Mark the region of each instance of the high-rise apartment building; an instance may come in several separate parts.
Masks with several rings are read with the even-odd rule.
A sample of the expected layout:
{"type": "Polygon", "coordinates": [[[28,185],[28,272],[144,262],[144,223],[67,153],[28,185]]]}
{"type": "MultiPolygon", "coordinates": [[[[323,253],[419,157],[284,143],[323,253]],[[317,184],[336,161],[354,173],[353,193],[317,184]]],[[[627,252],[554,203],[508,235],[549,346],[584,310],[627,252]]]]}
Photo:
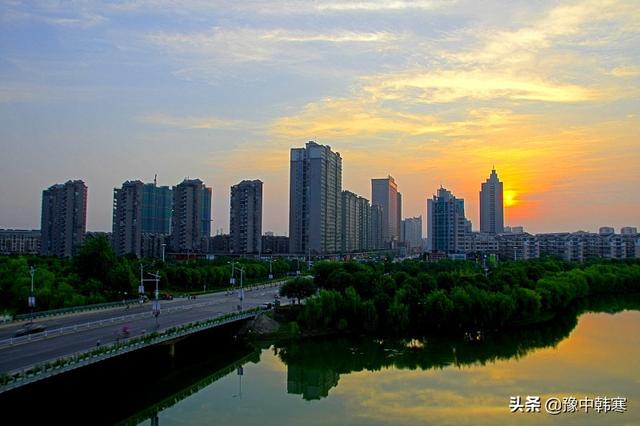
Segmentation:
{"type": "Polygon", "coordinates": [[[201,180],[197,179],[186,179],[173,188],[173,208],[171,232],[171,247],[174,251],[185,252],[200,252],[204,243],[208,246],[208,240],[210,236],[211,224],[211,196],[212,192],[211,188],[205,186],[201,180]]]}
{"type": "Polygon", "coordinates": [[[397,221],[398,237],[398,241],[403,243],[404,239],[404,234],[402,228],[402,195],[399,191],[397,194],[397,221]]]}
{"type": "Polygon", "coordinates": [[[428,224],[428,235],[431,245],[431,250],[447,253],[464,253],[470,231],[470,222],[465,218],[464,207],[464,199],[458,199],[449,191],[441,187],[433,197],[432,199],[427,200],[428,224]]]}
{"type": "Polygon", "coordinates": [[[355,251],[366,251],[371,249],[371,244],[370,240],[371,234],[371,207],[368,199],[358,196],[356,200],[356,206],[357,228],[355,251]]]}
{"type": "Polygon", "coordinates": [[[397,189],[397,185],[393,177],[389,176],[387,178],[371,179],[372,191],[372,197],[371,204],[380,206],[382,210],[383,220],[384,225],[382,238],[384,244],[388,247],[392,247],[400,238],[401,208],[401,196],[399,196],[397,189]]]}
{"type": "Polygon", "coordinates": [[[69,181],[63,184],[56,184],[43,191],[42,198],[41,233],[41,254],[45,256],[51,256],[68,257],[72,256],[83,241],[86,230],[86,221],[88,189],[82,180],[69,181]]]}
{"type": "Polygon", "coordinates": [[[362,252],[370,249],[370,206],[368,200],[350,191],[342,191],[342,252],[362,252]]]}
{"type": "Polygon", "coordinates": [[[385,224],[383,216],[383,210],[381,206],[377,205],[370,205],[370,217],[369,242],[368,249],[373,250],[379,250],[385,248],[384,239],[384,234],[385,224]]]}
{"type": "Polygon", "coordinates": [[[402,240],[408,248],[412,251],[420,251],[422,248],[422,216],[416,216],[418,217],[406,218],[402,222],[402,240]]]}
{"type": "Polygon", "coordinates": [[[262,242],[262,204],[263,182],[259,180],[244,180],[238,184],[231,187],[230,206],[230,228],[231,249],[233,253],[241,254],[250,253],[260,253],[262,242]]]}
{"type": "Polygon", "coordinates": [[[356,212],[356,201],[358,197],[355,193],[348,191],[342,191],[342,228],[341,232],[342,242],[342,252],[354,252],[356,249],[356,242],[358,231],[358,218],[356,212]]]}
{"type": "Polygon", "coordinates": [[[114,251],[117,255],[133,254],[139,257],[149,255],[149,251],[143,249],[143,239],[157,241],[156,236],[169,235],[172,203],[171,190],[168,186],[157,187],[156,182],[146,184],[137,180],[123,183],[122,188],[114,188],[112,235],[112,243],[114,251]]]}
{"type": "Polygon", "coordinates": [[[479,194],[480,200],[480,233],[498,234],[503,232],[504,226],[503,191],[503,184],[498,177],[495,169],[493,169],[489,177],[485,182],[481,184],[481,190],[479,194]]]}
{"type": "Polygon", "coordinates": [[[290,162],[290,193],[289,226],[290,247],[291,253],[308,253],[315,254],[334,253],[340,251],[341,247],[342,165],[342,160],[339,153],[334,153],[329,146],[320,145],[310,140],[304,148],[292,148],[290,162]]]}
{"type": "Polygon", "coordinates": [[[144,184],[143,189],[142,212],[142,234],[169,235],[171,231],[171,218],[173,198],[172,195],[172,189],[168,186],[157,186],[156,181],[144,184]]]}
{"type": "Polygon", "coordinates": [[[143,192],[144,185],[140,180],[124,182],[121,188],[114,188],[113,203],[112,240],[112,245],[115,253],[120,256],[127,254],[132,254],[138,257],[141,257],[142,228],[143,192]]]}

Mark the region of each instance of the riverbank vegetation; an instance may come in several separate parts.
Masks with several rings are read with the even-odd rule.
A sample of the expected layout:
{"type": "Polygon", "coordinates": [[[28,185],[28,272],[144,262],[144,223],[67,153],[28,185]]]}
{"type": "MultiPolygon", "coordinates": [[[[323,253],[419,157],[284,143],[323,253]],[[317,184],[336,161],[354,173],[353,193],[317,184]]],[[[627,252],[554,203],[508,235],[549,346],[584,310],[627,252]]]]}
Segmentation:
{"type": "Polygon", "coordinates": [[[297,321],[303,331],[324,330],[348,331],[369,334],[393,334],[398,335],[432,333],[450,334],[507,328],[545,321],[564,311],[577,300],[594,295],[640,293],[640,264],[639,260],[617,261],[600,260],[577,264],[549,258],[501,263],[494,269],[486,272],[473,262],[454,262],[446,261],[434,263],[410,260],[399,263],[357,263],[319,262],[314,267],[314,284],[317,290],[315,295],[306,299],[297,321]]]}

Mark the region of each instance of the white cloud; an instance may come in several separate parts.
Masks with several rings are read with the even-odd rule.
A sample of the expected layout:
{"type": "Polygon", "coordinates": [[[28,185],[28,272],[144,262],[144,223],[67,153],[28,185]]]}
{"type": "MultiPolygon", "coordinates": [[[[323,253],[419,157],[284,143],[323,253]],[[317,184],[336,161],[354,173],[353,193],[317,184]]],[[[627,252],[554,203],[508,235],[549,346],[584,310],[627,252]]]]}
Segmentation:
{"type": "Polygon", "coordinates": [[[139,117],[140,121],[151,124],[178,128],[181,129],[219,129],[232,127],[238,125],[240,122],[236,120],[222,119],[222,118],[210,116],[206,117],[180,116],[176,116],[160,113],[150,113],[139,117]]]}
{"type": "Polygon", "coordinates": [[[317,52],[307,44],[323,44],[336,45],[359,44],[387,44],[402,39],[403,35],[384,32],[359,32],[339,30],[333,31],[308,31],[277,29],[229,28],[217,27],[208,31],[193,33],[156,33],[148,35],[147,39],[157,46],[179,55],[194,54],[206,61],[213,56],[222,61],[230,63],[259,62],[267,61],[277,58],[286,62],[298,62],[318,56],[317,52]]]}

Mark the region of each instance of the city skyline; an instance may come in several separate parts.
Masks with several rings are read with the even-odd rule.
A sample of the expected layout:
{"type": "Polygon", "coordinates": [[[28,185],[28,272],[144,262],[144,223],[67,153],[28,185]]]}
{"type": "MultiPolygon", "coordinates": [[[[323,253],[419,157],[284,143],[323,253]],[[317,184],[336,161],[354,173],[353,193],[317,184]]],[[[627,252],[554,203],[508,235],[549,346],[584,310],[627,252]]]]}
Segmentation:
{"type": "Polygon", "coordinates": [[[288,217],[277,213],[288,203],[288,149],[313,139],[340,152],[346,164],[342,187],[369,199],[371,177],[393,175],[403,193],[403,217],[426,216],[423,203],[441,183],[466,201],[466,216],[479,228],[478,185],[494,163],[504,184],[505,225],[521,225],[533,233],[634,225],[640,214],[640,127],[638,123],[640,75],[639,51],[640,13],[634,1],[508,2],[488,2],[479,7],[474,1],[326,2],[214,2],[184,1],[177,13],[173,2],[152,0],[136,3],[91,2],[79,4],[8,2],[0,5],[0,46],[2,50],[0,96],[1,149],[0,228],[38,228],[41,189],[69,179],[82,179],[90,189],[87,230],[110,231],[113,188],[128,180],[151,181],[156,173],[162,185],[172,185],[194,175],[214,189],[212,229],[229,229],[229,186],[246,178],[265,181],[263,229],[287,235],[288,217]]]}

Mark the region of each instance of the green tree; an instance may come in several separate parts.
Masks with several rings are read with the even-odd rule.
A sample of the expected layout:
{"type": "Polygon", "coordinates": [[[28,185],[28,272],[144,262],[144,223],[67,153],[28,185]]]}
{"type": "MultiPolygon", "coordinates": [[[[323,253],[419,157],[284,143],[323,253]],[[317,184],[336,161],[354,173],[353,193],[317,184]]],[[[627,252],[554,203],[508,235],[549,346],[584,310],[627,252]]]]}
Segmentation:
{"type": "Polygon", "coordinates": [[[316,289],[313,279],[309,278],[297,277],[288,281],[281,287],[280,291],[280,295],[292,299],[297,299],[299,305],[301,300],[312,295],[315,293],[316,289]]]}

